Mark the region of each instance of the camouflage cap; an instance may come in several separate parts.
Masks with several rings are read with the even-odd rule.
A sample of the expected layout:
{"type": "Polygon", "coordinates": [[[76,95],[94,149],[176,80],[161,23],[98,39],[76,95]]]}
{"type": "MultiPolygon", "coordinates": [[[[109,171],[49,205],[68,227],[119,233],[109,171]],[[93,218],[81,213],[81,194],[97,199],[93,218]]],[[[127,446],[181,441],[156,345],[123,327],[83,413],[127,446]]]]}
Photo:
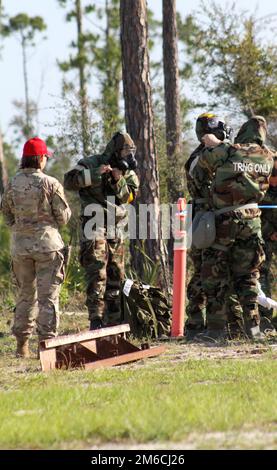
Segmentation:
{"type": "Polygon", "coordinates": [[[238,133],[235,139],[235,143],[245,144],[248,143],[257,143],[260,145],[264,144],[267,134],[267,124],[266,119],[262,116],[252,116],[248,121],[243,124],[238,133]]]}

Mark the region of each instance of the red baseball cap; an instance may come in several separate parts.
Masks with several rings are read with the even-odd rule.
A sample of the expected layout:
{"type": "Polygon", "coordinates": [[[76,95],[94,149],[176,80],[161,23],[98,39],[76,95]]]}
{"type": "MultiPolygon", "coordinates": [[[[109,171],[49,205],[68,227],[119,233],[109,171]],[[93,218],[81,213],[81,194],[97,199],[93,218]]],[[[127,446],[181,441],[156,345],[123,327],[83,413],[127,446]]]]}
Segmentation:
{"type": "Polygon", "coordinates": [[[46,143],[41,139],[37,137],[34,137],[25,143],[23,148],[23,152],[22,156],[24,157],[33,156],[41,156],[45,155],[49,157],[52,156],[52,152],[49,152],[47,148],[46,143]]]}

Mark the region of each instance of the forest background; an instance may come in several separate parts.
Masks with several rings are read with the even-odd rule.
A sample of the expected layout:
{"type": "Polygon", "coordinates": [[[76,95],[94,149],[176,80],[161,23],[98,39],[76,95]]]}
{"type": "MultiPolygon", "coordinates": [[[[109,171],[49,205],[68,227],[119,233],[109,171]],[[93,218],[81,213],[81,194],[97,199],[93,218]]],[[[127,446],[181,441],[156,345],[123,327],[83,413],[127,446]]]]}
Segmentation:
{"type": "MultiPolygon", "coordinates": [[[[46,171],[62,181],[64,173],[82,156],[103,150],[105,144],[117,129],[128,129],[138,146],[139,174],[143,183],[137,203],[174,203],[180,195],[187,197],[184,164],[197,142],[193,131],[197,115],[209,109],[224,117],[237,130],[244,120],[254,114],[262,114],[267,118],[270,131],[269,144],[277,147],[277,52],[275,35],[277,14],[272,1],[257,2],[249,12],[249,5],[243,0],[223,4],[217,1],[187,2],[170,0],[150,1],[146,4],[145,0],[47,0],[47,14],[45,10],[45,2],[0,0],[0,60],[2,87],[0,119],[1,128],[0,147],[0,192],[15,173],[24,141],[34,135],[44,138],[54,152],[54,159],[46,171]]],[[[172,241],[166,244],[161,240],[148,240],[144,243],[133,242],[127,245],[127,276],[137,276],[145,282],[159,284],[166,289],[170,288],[172,249],[172,241]]],[[[68,194],[74,212],[69,227],[62,232],[67,243],[71,240],[75,247],[62,291],[61,300],[64,309],[83,306],[84,280],[78,261],[78,197],[68,194]]],[[[0,305],[2,311],[14,308],[14,293],[10,273],[9,232],[0,215],[0,305]]]]}

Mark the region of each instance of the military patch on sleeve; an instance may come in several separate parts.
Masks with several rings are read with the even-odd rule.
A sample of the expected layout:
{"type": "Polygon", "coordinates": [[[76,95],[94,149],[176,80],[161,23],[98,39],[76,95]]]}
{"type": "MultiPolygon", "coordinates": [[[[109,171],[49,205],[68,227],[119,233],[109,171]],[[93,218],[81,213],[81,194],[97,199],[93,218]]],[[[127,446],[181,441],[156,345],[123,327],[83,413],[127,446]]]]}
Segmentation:
{"type": "Polygon", "coordinates": [[[87,186],[91,186],[92,184],[91,174],[89,169],[83,169],[84,179],[85,184],[86,188],[87,186]]]}

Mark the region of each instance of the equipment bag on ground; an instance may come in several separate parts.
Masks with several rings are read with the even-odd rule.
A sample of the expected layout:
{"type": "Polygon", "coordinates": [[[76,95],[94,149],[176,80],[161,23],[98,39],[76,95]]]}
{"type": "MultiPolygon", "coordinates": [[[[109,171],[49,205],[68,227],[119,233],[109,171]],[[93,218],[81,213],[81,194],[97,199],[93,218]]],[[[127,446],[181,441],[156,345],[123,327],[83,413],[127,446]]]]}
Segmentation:
{"type": "Polygon", "coordinates": [[[138,338],[158,338],[164,335],[169,336],[171,328],[172,304],[170,295],[166,295],[158,288],[142,284],[141,282],[128,279],[123,283],[122,296],[123,311],[124,317],[124,322],[129,323],[130,325],[131,334],[138,338]]]}

